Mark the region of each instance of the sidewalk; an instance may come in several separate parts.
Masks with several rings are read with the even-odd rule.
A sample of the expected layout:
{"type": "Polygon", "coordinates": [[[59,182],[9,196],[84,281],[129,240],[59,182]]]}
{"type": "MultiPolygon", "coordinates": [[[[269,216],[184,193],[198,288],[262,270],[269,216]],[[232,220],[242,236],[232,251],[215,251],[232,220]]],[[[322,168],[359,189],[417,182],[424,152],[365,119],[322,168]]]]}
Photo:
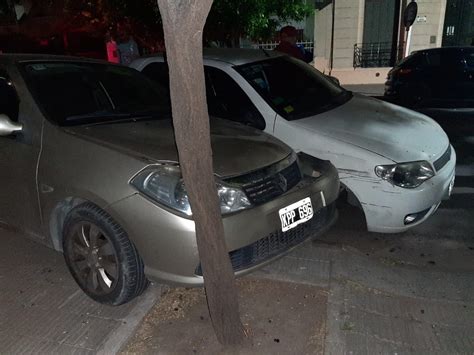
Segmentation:
{"type": "Polygon", "coordinates": [[[61,254],[56,252],[13,232],[0,228],[0,354],[88,354],[105,353],[110,354],[116,352],[127,340],[141,320],[161,295],[159,288],[150,288],[143,296],[127,305],[116,307],[103,306],[89,299],[77,286],[67,269],[61,254]]]}
{"type": "Polygon", "coordinates": [[[379,97],[384,95],[384,84],[367,84],[363,85],[343,85],[344,88],[351,91],[359,93],[364,95],[371,96],[379,97]]]}
{"type": "MultiPolygon", "coordinates": [[[[409,256],[411,252],[406,245],[418,241],[415,233],[385,236],[370,234],[374,241],[368,247],[376,258],[351,246],[352,242],[333,244],[340,234],[357,242],[365,232],[350,221],[353,212],[349,209],[342,212],[338,226],[320,240],[308,243],[272,264],[239,281],[241,313],[244,324],[250,332],[252,343],[236,349],[228,350],[229,354],[375,354],[416,353],[445,354],[474,352],[474,285],[472,261],[474,242],[469,236],[470,224],[456,231],[464,236],[457,239],[442,238],[435,233],[447,230],[441,226],[452,212],[443,209],[439,220],[422,228],[422,233],[433,236],[433,248],[425,250],[428,260],[422,255],[409,256]],[[464,259],[464,262],[450,267],[452,258],[464,259]],[[375,244],[384,246],[382,251],[374,251],[375,244]],[[411,258],[417,258],[421,263],[410,262],[411,258]],[[398,247],[390,246],[394,239],[398,247]]],[[[163,301],[150,313],[133,339],[123,353],[128,354],[150,353],[163,354],[220,354],[223,350],[217,343],[211,327],[202,290],[175,289],[163,297],[163,301]]],[[[461,217],[467,220],[472,216],[472,210],[466,210],[461,217]]]]}

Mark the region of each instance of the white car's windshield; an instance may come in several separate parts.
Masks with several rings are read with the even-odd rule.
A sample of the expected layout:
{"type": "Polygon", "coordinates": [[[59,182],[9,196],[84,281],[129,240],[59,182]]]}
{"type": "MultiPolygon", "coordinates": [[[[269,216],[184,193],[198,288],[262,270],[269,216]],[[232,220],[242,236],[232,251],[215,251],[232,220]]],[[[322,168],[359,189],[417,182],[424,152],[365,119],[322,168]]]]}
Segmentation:
{"type": "Polygon", "coordinates": [[[327,111],[348,101],[352,96],[350,92],[343,89],[314,68],[298,60],[284,56],[234,67],[278,113],[287,120],[295,120],[327,111]]]}

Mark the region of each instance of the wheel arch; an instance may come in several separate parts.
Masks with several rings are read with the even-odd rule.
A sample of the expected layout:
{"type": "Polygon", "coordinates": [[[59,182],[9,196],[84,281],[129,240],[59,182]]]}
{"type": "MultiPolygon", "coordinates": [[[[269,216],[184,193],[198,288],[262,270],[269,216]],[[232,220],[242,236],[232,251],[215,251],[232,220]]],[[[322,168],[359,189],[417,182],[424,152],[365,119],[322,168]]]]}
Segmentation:
{"type": "Polygon", "coordinates": [[[51,242],[54,249],[61,252],[63,251],[62,242],[63,235],[62,234],[64,226],[65,221],[68,215],[72,209],[81,204],[86,203],[91,203],[96,204],[95,202],[83,198],[70,196],[58,202],[52,210],[50,214],[49,223],[49,233],[51,242]]]}
{"type": "Polygon", "coordinates": [[[363,213],[366,226],[367,226],[367,219],[366,212],[357,193],[355,192],[347,185],[346,185],[342,180],[340,184],[341,186],[341,191],[346,191],[347,195],[345,199],[347,203],[351,205],[360,209],[363,213]]]}

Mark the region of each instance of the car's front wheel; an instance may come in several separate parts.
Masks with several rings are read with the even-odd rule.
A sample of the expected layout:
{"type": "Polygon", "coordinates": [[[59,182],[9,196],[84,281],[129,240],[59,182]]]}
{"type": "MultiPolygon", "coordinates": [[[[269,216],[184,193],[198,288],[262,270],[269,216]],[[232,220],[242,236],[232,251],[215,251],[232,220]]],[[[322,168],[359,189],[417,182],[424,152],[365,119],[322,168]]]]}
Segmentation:
{"type": "Polygon", "coordinates": [[[143,292],[148,283],[144,273],[143,263],[136,249],[121,226],[113,220],[111,216],[92,203],[84,203],[74,208],[67,216],[63,231],[63,252],[68,267],[73,277],[85,293],[97,302],[113,305],[118,305],[128,302],[143,292]]]}

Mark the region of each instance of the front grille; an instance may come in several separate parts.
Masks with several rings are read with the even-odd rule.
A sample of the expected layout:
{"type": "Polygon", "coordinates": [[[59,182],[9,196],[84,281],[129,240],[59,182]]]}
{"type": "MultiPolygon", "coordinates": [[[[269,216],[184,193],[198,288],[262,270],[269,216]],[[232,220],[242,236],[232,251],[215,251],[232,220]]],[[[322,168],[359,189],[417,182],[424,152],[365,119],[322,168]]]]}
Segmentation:
{"type": "MultiPolygon", "coordinates": [[[[230,252],[229,254],[234,272],[250,268],[280,254],[306,240],[330,221],[335,212],[335,205],[334,203],[315,212],[312,219],[305,223],[299,225],[285,232],[279,230],[251,244],[236,250],[230,252]]],[[[195,272],[196,275],[202,276],[202,271],[200,263],[195,272]]]]}
{"type": "Polygon", "coordinates": [[[434,166],[436,170],[437,171],[441,170],[449,161],[451,157],[451,146],[449,146],[443,155],[434,162],[434,166]]]}
{"type": "Polygon", "coordinates": [[[263,204],[288,191],[298,184],[302,178],[298,164],[296,161],[279,172],[268,174],[263,171],[259,171],[249,174],[244,177],[239,177],[238,181],[241,187],[245,192],[251,203],[255,205],[263,204]]]}

